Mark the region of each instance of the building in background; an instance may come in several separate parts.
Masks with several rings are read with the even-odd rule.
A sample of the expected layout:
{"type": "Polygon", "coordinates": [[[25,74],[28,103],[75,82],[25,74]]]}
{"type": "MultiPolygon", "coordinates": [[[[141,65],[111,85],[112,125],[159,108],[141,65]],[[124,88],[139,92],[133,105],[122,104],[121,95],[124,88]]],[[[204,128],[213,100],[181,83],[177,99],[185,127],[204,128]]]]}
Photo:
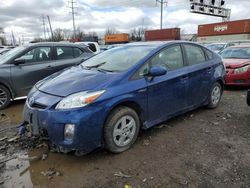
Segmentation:
{"type": "Polygon", "coordinates": [[[250,19],[246,19],[248,20],[241,20],[225,22],[209,24],[201,25],[198,26],[198,39],[197,37],[198,42],[206,43],[207,42],[225,42],[243,40],[250,40],[250,19]]]}

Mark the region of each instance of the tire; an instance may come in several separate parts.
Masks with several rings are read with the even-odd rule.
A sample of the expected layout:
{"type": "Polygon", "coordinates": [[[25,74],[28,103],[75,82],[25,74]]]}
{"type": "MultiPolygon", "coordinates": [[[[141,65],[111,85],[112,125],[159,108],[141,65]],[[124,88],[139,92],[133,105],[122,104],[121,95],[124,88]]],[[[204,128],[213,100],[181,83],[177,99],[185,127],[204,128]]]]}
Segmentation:
{"type": "Polygon", "coordinates": [[[250,107],[250,90],[248,90],[247,97],[247,103],[250,107]]]}
{"type": "Polygon", "coordinates": [[[113,153],[119,153],[123,152],[127,150],[133,145],[137,138],[139,132],[140,126],[140,121],[138,115],[133,109],[126,107],[119,107],[114,110],[111,113],[108,117],[108,118],[104,126],[104,145],[107,150],[113,153]]]}
{"type": "Polygon", "coordinates": [[[214,83],[212,88],[211,89],[209,96],[208,103],[207,107],[211,109],[213,109],[217,108],[220,102],[221,98],[223,92],[222,87],[220,83],[216,82],[217,83],[214,83]]]}
{"type": "Polygon", "coordinates": [[[0,85],[0,110],[4,109],[5,108],[9,105],[11,98],[11,96],[9,90],[4,86],[0,85]]]}

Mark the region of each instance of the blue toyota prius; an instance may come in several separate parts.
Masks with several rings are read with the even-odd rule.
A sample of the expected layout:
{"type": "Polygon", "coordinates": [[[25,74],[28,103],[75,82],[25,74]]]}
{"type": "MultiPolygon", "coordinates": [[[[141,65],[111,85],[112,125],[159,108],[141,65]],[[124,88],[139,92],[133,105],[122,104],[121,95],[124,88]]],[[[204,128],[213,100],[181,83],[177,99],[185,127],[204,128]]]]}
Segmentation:
{"type": "Polygon", "coordinates": [[[179,41],[170,42],[150,42],[134,43],[115,48],[104,52],[91,58],[79,65],[54,74],[37,83],[29,93],[24,110],[24,124],[30,126],[33,136],[47,136],[52,147],[62,152],[74,151],[78,153],[87,153],[99,147],[103,147],[114,153],[120,153],[130,148],[136,140],[140,129],[146,129],[156,125],[170,118],[202,106],[206,106],[210,108],[216,108],[219,104],[223,91],[225,68],[219,55],[202,46],[194,43],[179,41]]]}

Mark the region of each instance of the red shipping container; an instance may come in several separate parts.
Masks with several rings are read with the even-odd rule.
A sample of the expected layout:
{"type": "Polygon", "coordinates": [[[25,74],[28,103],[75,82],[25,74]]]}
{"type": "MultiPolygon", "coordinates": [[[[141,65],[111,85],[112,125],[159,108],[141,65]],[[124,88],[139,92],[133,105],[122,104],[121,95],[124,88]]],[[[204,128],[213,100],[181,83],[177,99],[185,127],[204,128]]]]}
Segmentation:
{"type": "Polygon", "coordinates": [[[242,34],[250,34],[250,19],[246,19],[248,20],[241,20],[225,22],[209,24],[201,25],[198,26],[198,37],[211,36],[223,35],[242,34]]]}
{"type": "Polygon", "coordinates": [[[154,41],[171,40],[180,40],[180,28],[168,28],[170,29],[155,30],[151,30],[145,31],[145,40],[148,41],[154,41]]]}

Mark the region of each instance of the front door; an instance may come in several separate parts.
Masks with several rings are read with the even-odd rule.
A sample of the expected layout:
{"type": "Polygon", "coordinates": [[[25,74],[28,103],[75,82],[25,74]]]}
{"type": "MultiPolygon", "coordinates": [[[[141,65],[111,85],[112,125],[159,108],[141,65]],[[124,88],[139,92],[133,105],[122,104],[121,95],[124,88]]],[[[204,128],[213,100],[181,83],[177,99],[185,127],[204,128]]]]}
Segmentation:
{"type": "Polygon", "coordinates": [[[188,73],[184,63],[182,49],[180,45],[174,45],[164,49],[159,53],[152,58],[149,62],[149,66],[161,66],[167,69],[167,74],[152,79],[148,79],[148,118],[149,124],[153,125],[161,122],[165,120],[172,115],[181,111],[185,109],[187,105],[186,94],[187,96],[187,91],[189,80],[188,73]]]}
{"type": "Polygon", "coordinates": [[[18,97],[26,96],[31,88],[35,85],[35,83],[44,78],[50,75],[56,71],[54,69],[55,63],[52,58],[52,51],[51,47],[35,47],[26,53],[21,55],[17,58],[20,59],[25,59],[25,63],[24,64],[14,65],[14,61],[11,67],[11,74],[12,84],[18,97]]]}

